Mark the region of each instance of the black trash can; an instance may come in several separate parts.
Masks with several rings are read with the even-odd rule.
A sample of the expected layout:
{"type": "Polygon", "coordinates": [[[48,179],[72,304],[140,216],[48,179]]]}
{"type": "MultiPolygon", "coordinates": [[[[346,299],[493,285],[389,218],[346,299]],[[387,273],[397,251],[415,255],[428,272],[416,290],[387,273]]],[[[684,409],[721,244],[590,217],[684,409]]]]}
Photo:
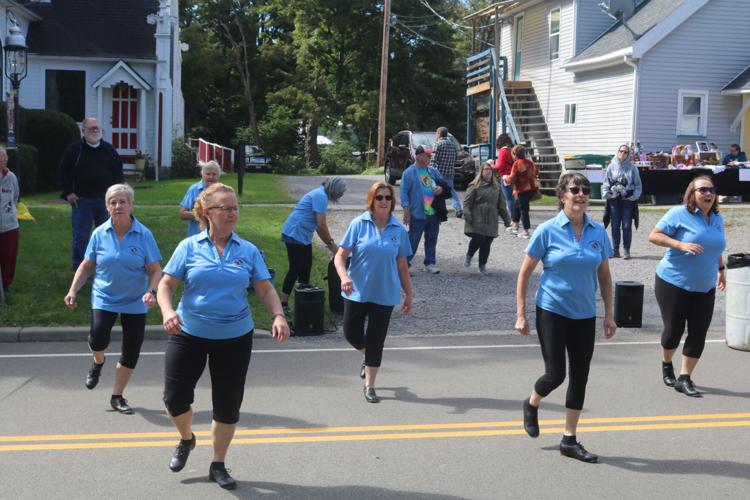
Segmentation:
{"type": "Polygon", "coordinates": [[[644,285],[641,283],[633,281],[618,281],[615,285],[615,296],[614,313],[616,325],[622,328],[640,328],[642,324],[644,285]]]}
{"type": "Polygon", "coordinates": [[[322,335],[324,332],[324,319],[325,293],[323,289],[313,285],[305,284],[298,284],[295,290],[294,325],[294,336],[303,336],[322,335]]]}

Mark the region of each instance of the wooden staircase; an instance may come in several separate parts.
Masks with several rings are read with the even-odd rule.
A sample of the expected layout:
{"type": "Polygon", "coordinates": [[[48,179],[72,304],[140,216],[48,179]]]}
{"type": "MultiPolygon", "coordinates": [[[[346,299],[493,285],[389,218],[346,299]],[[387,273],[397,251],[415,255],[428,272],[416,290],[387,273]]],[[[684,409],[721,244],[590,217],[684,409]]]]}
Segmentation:
{"type": "MultiPolygon", "coordinates": [[[[530,81],[515,81],[505,80],[503,83],[510,111],[519,133],[523,142],[528,145],[529,155],[539,169],[539,179],[542,190],[546,194],[552,194],[562,170],[561,162],[548,129],[540,104],[530,81]]],[[[501,116],[499,109],[497,116],[501,116]]]]}

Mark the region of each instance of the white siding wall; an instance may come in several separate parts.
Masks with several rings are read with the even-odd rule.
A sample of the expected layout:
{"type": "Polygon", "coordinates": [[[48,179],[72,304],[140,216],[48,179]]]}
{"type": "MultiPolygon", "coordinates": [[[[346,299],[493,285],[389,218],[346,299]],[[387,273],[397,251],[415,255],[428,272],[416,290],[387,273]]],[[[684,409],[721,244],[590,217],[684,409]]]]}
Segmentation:
{"type": "Polygon", "coordinates": [[[589,75],[575,75],[562,69],[564,61],[574,56],[574,0],[564,0],[542,3],[528,10],[525,15],[523,57],[521,79],[532,81],[555,145],[559,155],[579,153],[611,153],[620,144],[630,139],[633,89],[633,69],[627,66],[596,72],[596,79],[589,75]],[[548,11],[561,6],[560,59],[549,61],[548,11]],[[570,125],[563,124],[565,104],[577,104],[576,124],[570,125]]]}
{"type": "Polygon", "coordinates": [[[578,54],[587,47],[607,30],[614,23],[613,19],[604,14],[598,6],[601,0],[577,0],[577,6],[575,40],[575,53],[578,54]]]}
{"type": "MultiPolygon", "coordinates": [[[[115,65],[117,61],[93,61],[37,56],[30,56],[28,75],[21,85],[20,104],[24,107],[32,109],[45,109],[45,70],[73,70],[86,72],[85,82],[86,88],[85,116],[96,116],[98,112],[97,90],[92,86],[95,82],[115,65]]],[[[155,121],[156,105],[155,92],[145,94],[147,101],[145,122],[146,128],[146,149],[155,159],[156,155],[155,121]]],[[[101,120],[105,131],[105,140],[110,141],[111,135],[111,89],[104,89],[101,120]]],[[[134,70],[151,85],[155,86],[155,71],[154,64],[146,63],[130,63],[134,70]]]]}
{"type": "Polygon", "coordinates": [[[677,123],[678,89],[705,90],[709,91],[708,116],[708,140],[716,142],[720,149],[727,152],[729,144],[740,141],[740,131],[731,132],[729,128],[742,104],[740,97],[720,95],[721,88],[750,64],[750,30],[747,23],[750,18],[750,2],[746,0],[712,0],[694,15],[648,52],[644,56],[640,63],[640,75],[637,134],[644,147],[650,150],[670,149],[674,144],[685,144],[706,139],[676,135],[677,123]]]}

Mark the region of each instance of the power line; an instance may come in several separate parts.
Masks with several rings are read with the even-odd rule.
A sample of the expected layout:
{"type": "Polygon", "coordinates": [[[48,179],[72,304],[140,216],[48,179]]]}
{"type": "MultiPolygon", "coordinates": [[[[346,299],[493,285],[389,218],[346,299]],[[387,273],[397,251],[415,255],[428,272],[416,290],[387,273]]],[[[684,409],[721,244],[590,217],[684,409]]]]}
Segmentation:
{"type": "MultiPolygon", "coordinates": [[[[448,46],[442,43],[429,38],[422,34],[412,29],[407,25],[404,24],[397,20],[393,25],[396,30],[399,26],[410,32],[412,34],[423,40],[438,46],[457,52],[464,52],[460,50],[453,47],[448,46]]],[[[403,34],[404,30],[399,29],[403,34]]]]}

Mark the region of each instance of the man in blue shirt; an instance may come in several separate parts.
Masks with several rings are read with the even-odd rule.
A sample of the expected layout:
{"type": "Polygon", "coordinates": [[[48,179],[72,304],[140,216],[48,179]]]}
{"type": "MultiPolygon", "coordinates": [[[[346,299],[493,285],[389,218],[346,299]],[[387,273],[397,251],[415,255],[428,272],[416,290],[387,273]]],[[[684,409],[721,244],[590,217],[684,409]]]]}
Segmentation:
{"type": "Polygon", "coordinates": [[[421,145],[415,149],[415,163],[405,170],[402,176],[400,190],[401,203],[404,211],[403,221],[409,228],[408,232],[412,250],[412,255],[409,259],[410,263],[417,250],[423,233],[425,237],[424,247],[425,251],[424,264],[427,271],[437,275],[440,271],[436,264],[436,249],[439,231],[439,221],[433,206],[434,199],[442,193],[442,189],[437,182],[446,182],[444,178],[439,171],[430,165],[430,156],[421,145]]]}
{"type": "Polygon", "coordinates": [[[722,163],[724,165],[730,165],[739,162],[747,162],[746,153],[742,152],[740,146],[737,144],[732,144],[730,147],[730,153],[724,156],[722,163]]]}

